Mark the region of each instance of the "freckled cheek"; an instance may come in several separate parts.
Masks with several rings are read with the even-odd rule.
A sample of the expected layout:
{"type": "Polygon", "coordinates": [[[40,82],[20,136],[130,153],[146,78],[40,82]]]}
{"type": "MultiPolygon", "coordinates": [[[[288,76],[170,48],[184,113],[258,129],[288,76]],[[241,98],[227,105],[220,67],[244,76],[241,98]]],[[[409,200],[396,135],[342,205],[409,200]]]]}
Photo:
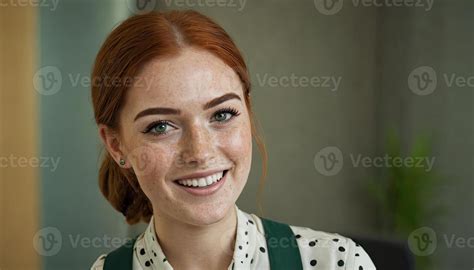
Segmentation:
{"type": "Polygon", "coordinates": [[[147,196],[150,194],[157,194],[152,191],[154,191],[161,189],[167,180],[168,174],[167,174],[171,169],[173,165],[173,158],[172,160],[173,153],[172,149],[168,147],[161,147],[153,146],[148,149],[153,149],[149,152],[150,160],[150,168],[145,171],[141,174],[137,174],[138,179],[143,190],[147,196]]]}
{"type": "Polygon", "coordinates": [[[252,155],[252,140],[250,130],[240,127],[235,127],[237,128],[231,129],[227,132],[220,134],[219,139],[219,144],[222,151],[235,163],[241,162],[247,158],[252,155]]]}

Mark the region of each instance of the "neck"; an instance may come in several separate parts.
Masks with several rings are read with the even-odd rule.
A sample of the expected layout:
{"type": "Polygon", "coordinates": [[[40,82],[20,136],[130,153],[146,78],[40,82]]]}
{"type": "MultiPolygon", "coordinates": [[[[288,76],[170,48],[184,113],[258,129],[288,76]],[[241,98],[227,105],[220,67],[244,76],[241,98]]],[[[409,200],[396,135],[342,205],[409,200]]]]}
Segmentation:
{"type": "Polygon", "coordinates": [[[200,269],[212,270],[215,269],[227,269],[232,260],[237,228],[237,214],[233,206],[222,220],[210,225],[199,226],[183,223],[164,215],[154,215],[154,225],[157,238],[162,249],[167,258],[168,262],[172,265],[174,270],[189,269],[195,270],[200,269]]]}

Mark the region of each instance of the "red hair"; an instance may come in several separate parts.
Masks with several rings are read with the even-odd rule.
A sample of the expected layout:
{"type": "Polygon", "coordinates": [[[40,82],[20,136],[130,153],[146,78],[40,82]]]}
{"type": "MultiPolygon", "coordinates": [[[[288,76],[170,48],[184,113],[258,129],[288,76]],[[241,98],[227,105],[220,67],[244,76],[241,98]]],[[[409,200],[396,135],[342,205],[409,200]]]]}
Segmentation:
{"type": "MultiPolygon", "coordinates": [[[[93,82],[97,79],[106,78],[118,79],[118,83],[93,83],[91,91],[95,119],[97,124],[103,124],[118,131],[119,125],[119,113],[124,103],[127,92],[131,85],[126,83],[129,78],[135,78],[143,67],[153,59],[176,56],[184,47],[190,47],[202,49],[212,53],[233,69],[241,81],[246,105],[250,115],[252,134],[262,155],[263,165],[263,171],[259,186],[259,198],[261,194],[266,176],[267,160],[265,145],[256,125],[257,121],[252,110],[250,94],[251,87],[248,69],[240,52],[229,35],[216,23],[209,18],[195,11],[187,10],[183,11],[151,12],[146,14],[133,16],[124,21],[110,33],[100,49],[96,58],[92,74],[93,82]]],[[[135,174],[132,169],[121,168],[112,158],[110,154],[106,152],[99,171],[99,185],[102,193],[115,209],[123,214],[130,225],[142,221],[149,222],[152,212],[151,203],[140,188],[135,174]]],[[[260,212],[261,208],[260,200],[257,200],[260,212]]]]}

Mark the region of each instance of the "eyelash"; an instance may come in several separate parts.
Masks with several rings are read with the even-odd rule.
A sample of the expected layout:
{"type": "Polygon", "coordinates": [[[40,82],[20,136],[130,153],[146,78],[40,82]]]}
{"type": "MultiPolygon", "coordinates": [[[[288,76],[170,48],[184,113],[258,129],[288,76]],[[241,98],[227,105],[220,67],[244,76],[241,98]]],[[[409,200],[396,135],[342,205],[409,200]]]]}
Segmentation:
{"type": "MultiPolygon", "coordinates": [[[[151,132],[156,126],[161,125],[170,125],[171,122],[167,120],[161,120],[150,123],[142,133],[146,134],[151,133],[155,136],[161,136],[166,134],[170,131],[160,132],[151,132]]],[[[219,124],[224,124],[231,120],[235,117],[240,115],[240,114],[236,109],[228,107],[229,108],[224,108],[219,110],[215,112],[213,116],[224,113],[228,113],[232,116],[228,119],[223,121],[219,121],[218,120],[219,124]]]]}

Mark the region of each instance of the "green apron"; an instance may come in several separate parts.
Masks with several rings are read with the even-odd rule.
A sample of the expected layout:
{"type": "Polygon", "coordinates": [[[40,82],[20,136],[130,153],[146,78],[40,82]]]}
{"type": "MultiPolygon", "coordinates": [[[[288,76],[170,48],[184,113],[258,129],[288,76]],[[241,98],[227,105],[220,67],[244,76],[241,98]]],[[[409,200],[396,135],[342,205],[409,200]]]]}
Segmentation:
{"type": "MultiPolygon", "coordinates": [[[[302,262],[296,239],[289,225],[260,217],[264,228],[265,235],[268,251],[270,266],[270,270],[303,270],[302,262]]],[[[108,254],[105,259],[104,270],[132,270],[133,264],[133,246],[136,239],[135,238],[124,245],[108,254]]]]}

